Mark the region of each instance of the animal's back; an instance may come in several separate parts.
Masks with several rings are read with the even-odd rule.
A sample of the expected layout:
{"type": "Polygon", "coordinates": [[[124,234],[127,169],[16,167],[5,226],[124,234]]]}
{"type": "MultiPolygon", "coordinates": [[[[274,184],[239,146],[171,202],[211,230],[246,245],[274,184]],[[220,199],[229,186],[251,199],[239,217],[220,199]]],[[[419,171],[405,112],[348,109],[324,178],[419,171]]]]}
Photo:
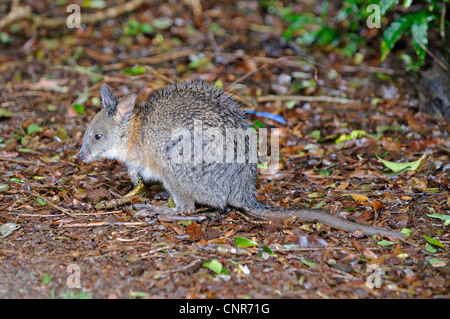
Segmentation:
{"type": "Polygon", "coordinates": [[[142,149],[153,149],[152,155],[160,158],[147,158],[146,161],[155,161],[161,165],[162,173],[160,177],[174,198],[181,198],[177,204],[185,205],[187,209],[192,210],[194,203],[206,204],[221,208],[228,206],[240,207],[251,206],[254,200],[256,169],[256,146],[251,139],[255,138],[243,111],[235,100],[221,90],[202,82],[171,85],[152,95],[138,111],[136,115],[143,128],[140,140],[142,149]]]}

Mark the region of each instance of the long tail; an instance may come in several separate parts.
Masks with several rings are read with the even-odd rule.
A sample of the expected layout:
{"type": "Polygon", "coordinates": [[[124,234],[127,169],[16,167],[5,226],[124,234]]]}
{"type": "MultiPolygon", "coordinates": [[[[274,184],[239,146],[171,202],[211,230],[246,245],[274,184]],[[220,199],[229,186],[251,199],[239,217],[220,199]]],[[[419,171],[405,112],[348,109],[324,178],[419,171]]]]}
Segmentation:
{"type": "Polygon", "coordinates": [[[300,220],[310,222],[317,221],[333,227],[351,232],[360,231],[367,235],[375,235],[379,234],[385,236],[390,236],[399,238],[403,238],[407,236],[400,232],[392,231],[378,227],[359,224],[319,210],[301,209],[293,208],[275,207],[265,206],[258,203],[258,204],[253,207],[244,208],[247,214],[262,219],[286,219],[292,217],[296,217],[300,220]]]}

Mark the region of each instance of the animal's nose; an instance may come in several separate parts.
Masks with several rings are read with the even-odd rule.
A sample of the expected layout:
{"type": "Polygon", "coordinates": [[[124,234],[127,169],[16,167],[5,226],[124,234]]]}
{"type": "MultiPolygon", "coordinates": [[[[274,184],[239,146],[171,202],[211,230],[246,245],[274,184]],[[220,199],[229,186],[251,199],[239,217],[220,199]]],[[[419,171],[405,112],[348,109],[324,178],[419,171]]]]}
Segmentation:
{"type": "Polygon", "coordinates": [[[85,157],[84,153],[80,152],[79,152],[77,156],[82,162],[84,158],[85,157]]]}

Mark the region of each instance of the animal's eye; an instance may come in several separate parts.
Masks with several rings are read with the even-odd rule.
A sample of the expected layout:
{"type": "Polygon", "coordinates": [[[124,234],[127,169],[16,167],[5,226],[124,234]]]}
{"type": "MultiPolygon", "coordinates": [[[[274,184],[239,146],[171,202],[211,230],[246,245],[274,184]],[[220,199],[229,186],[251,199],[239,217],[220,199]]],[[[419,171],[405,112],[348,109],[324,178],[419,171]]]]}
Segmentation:
{"type": "Polygon", "coordinates": [[[96,134],[95,137],[96,140],[100,140],[103,136],[102,134],[96,134]]]}

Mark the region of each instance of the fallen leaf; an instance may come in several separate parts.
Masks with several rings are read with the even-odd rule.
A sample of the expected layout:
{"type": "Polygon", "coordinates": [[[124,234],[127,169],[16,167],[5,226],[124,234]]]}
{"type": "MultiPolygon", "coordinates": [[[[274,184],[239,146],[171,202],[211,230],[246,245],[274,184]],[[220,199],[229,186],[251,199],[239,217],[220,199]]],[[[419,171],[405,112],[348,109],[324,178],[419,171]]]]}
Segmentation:
{"type": "Polygon", "coordinates": [[[11,233],[20,228],[20,225],[18,225],[14,223],[6,223],[0,226],[0,233],[2,236],[4,238],[10,235],[11,233]]]}
{"type": "Polygon", "coordinates": [[[189,236],[189,239],[195,241],[205,237],[205,233],[202,230],[198,225],[197,223],[193,222],[186,228],[186,232],[189,236]]]}
{"type": "Polygon", "coordinates": [[[235,237],[235,246],[238,247],[248,247],[257,246],[258,244],[258,243],[249,239],[241,237],[235,237]]]}

